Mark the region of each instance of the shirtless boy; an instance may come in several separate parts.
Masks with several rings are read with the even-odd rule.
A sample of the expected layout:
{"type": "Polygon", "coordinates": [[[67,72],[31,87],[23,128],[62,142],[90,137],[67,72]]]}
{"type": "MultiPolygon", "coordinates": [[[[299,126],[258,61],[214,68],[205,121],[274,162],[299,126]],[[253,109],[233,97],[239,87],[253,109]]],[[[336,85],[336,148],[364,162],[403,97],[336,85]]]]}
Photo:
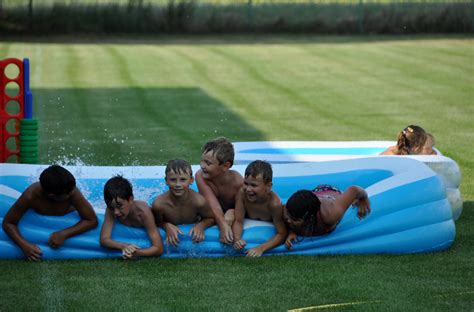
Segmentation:
{"type": "Polygon", "coordinates": [[[129,181],[121,176],[115,176],[107,181],[104,187],[104,200],[107,207],[100,235],[100,243],[103,247],[121,250],[123,259],[131,259],[135,257],[148,256],[160,256],[163,252],[163,245],[161,237],[157,229],[153,215],[150,208],[146,202],[142,201],[134,200],[132,185],[129,181]],[[145,228],[151,241],[151,247],[141,249],[138,245],[113,240],[111,237],[115,219],[126,226],[134,227],[145,228]]]}
{"type": "Polygon", "coordinates": [[[175,159],[168,162],[165,172],[165,179],[169,190],[156,198],[152,205],[152,210],[158,225],[166,230],[166,243],[176,247],[180,243],[179,235],[184,234],[177,225],[182,224],[195,224],[188,234],[192,239],[196,243],[203,241],[205,237],[204,230],[215,223],[213,215],[204,197],[190,188],[190,186],[194,181],[191,167],[187,161],[179,159],[175,159]]]}
{"type": "Polygon", "coordinates": [[[234,212],[236,197],[243,184],[243,177],[236,171],[231,169],[234,159],[234,149],[232,143],[225,138],[218,138],[208,142],[203,146],[201,160],[200,164],[201,168],[196,174],[196,180],[199,191],[205,198],[209,204],[211,208],[220,231],[220,241],[227,244],[232,244],[234,239],[231,226],[234,219],[234,212]]]}
{"type": "Polygon", "coordinates": [[[42,256],[42,250],[36,245],[26,240],[21,234],[18,228],[18,223],[29,208],[39,214],[54,216],[62,216],[76,210],[81,220],[72,226],[56,232],[52,233],[49,238],[48,243],[51,248],[59,248],[67,238],[80,234],[96,227],[98,223],[96,215],[91,205],[85,198],[76,186],[76,182],[74,177],[69,171],[62,167],[57,165],[52,165],[43,171],[40,176],[39,181],[34,183],[27,188],[9,210],[5,216],[3,222],[3,228],[5,232],[22,250],[26,258],[33,261],[39,261],[42,256]]]}
{"type": "Polygon", "coordinates": [[[270,240],[244,252],[250,257],[259,257],[266,251],[275,247],[283,243],[287,235],[287,230],[283,218],[283,207],[280,199],[276,193],[272,191],[272,169],[270,164],[264,161],[256,160],[248,165],[245,172],[244,184],[241,190],[237,194],[235,210],[235,220],[232,227],[234,238],[234,248],[241,251],[246,245],[246,241],[241,239],[244,217],[257,220],[273,222],[277,232],[270,240]]]}

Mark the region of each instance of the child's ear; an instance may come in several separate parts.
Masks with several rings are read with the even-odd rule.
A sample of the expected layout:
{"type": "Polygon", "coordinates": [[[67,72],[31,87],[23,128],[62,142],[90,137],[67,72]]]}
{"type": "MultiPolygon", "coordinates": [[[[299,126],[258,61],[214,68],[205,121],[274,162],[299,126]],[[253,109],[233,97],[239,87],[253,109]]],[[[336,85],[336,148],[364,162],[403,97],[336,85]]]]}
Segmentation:
{"type": "Polygon", "coordinates": [[[228,170],[230,169],[232,165],[230,161],[226,161],[223,165],[227,171],[228,170]]]}
{"type": "Polygon", "coordinates": [[[190,184],[194,183],[194,178],[191,174],[190,179],[190,184]]]}
{"type": "Polygon", "coordinates": [[[134,196],[132,195],[129,199],[128,201],[131,202],[135,201],[134,200],[134,196]]]}

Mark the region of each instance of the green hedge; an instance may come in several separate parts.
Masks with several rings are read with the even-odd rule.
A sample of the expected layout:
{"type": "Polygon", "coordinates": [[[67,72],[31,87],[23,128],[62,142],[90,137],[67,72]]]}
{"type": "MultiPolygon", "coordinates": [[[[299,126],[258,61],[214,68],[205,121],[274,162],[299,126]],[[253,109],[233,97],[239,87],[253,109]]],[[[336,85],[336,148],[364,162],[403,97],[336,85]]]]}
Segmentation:
{"type": "Polygon", "coordinates": [[[206,2],[188,1],[169,1],[165,4],[137,1],[129,1],[116,4],[110,3],[76,3],[52,2],[48,4],[37,3],[33,6],[23,5],[3,5],[0,9],[0,34],[7,35],[30,34],[34,35],[65,34],[124,34],[131,33],[156,34],[179,33],[195,34],[212,33],[243,33],[247,32],[272,33],[350,34],[357,33],[389,34],[438,33],[472,33],[474,29],[474,2],[378,2],[283,3],[263,3],[250,5],[246,3],[226,4],[214,4],[206,2]]]}

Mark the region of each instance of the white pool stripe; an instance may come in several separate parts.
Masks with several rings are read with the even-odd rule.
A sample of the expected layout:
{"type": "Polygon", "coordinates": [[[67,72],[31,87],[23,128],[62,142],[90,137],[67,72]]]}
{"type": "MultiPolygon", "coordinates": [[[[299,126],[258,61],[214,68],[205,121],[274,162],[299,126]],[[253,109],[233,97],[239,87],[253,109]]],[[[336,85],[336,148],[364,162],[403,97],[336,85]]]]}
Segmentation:
{"type": "Polygon", "coordinates": [[[16,199],[17,199],[20,197],[21,193],[16,190],[5,185],[0,184],[0,195],[2,195],[16,199]]]}

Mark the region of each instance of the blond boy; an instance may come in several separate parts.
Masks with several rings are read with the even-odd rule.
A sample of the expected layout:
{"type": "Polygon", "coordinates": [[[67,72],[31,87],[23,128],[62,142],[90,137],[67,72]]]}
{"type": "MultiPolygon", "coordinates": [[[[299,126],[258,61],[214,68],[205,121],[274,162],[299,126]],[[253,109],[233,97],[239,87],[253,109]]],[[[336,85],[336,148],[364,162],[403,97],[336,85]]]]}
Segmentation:
{"type": "Polygon", "coordinates": [[[204,197],[190,188],[194,180],[191,166],[184,160],[176,159],[168,162],[165,172],[165,179],[169,190],[156,198],[152,205],[152,210],[159,226],[163,228],[166,232],[166,243],[176,247],[180,243],[179,235],[185,234],[176,225],[183,224],[195,224],[188,234],[192,238],[193,242],[198,243],[205,239],[204,230],[214,224],[214,218],[211,210],[204,197]]]}
{"type": "Polygon", "coordinates": [[[243,184],[243,177],[236,171],[231,169],[234,159],[234,149],[232,143],[225,138],[218,138],[208,142],[202,147],[202,155],[200,164],[201,168],[196,174],[196,180],[199,191],[205,198],[209,204],[211,208],[220,231],[220,241],[227,244],[232,244],[234,239],[231,227],[234,219],[234,213],[236,197],[243,184]]]}

